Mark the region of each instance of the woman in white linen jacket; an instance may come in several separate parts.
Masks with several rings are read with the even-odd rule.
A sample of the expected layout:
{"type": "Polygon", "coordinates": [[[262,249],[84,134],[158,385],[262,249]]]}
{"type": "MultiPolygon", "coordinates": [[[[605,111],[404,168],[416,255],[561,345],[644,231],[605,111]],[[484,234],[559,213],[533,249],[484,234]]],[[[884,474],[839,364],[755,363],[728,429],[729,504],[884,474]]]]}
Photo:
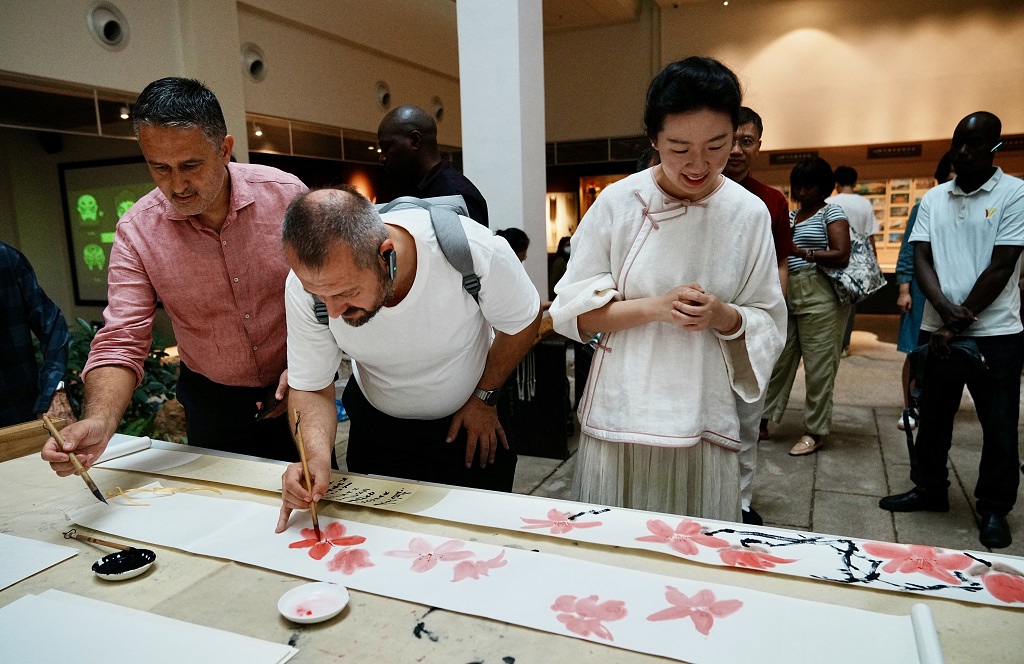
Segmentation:
{"type": "Polygon", "coordinates": [[[607,187],[588,211],[573,238],[573,253],[551,309],[555,330],[583,343],[599,332],[603,333],[578,410],[582,433],[572,493],[574,500],[732,521],[740,519],[738,464],[739,428],[735,395],[752,404],[763,394],[785,341],[786,317],[767,209],[760,199],[722,175],[733,140],[742,95],[734,73],[711,58],[692,57],[669,65],[651,81],[644,124],[662,163],[607,187]]]}

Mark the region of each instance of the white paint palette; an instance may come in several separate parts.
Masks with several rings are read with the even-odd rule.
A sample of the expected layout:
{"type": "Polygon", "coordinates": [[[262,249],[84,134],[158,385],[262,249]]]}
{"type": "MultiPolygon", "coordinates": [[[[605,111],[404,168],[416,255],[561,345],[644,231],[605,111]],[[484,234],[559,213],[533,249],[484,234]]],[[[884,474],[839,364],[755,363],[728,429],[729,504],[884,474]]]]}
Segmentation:
{"type": "Polygon", "coordinates": [[[349,602],[350,598],[348,590],[343,586],[326,582],[314,582],[295,587],[283,594],[279,600],[277,607],[282,616],[291,621],[305,624],[325,621],[339,614],[349,602]]]}

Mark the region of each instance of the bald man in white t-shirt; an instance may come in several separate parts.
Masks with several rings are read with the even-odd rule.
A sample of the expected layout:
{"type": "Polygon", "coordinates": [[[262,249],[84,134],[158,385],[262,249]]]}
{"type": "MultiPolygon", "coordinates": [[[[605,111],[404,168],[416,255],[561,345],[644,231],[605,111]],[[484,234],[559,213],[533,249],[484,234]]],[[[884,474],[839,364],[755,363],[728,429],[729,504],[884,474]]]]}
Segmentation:
{"type": "Polygon", "coordinates": [[[477,301],[463,288],[463,277],[442,253],[427,209],[401,209],[379,216],[372,203],[351,188],[318,190],[295,198],[285,214],[282,230],[286,256],[291,269],[285,289],[288,342],[290,407],[299,410],[313,490],[305,490],[301,465],[293,463],[284,474],[281,531],[292,508],[306,508],[325,493],[330,479],[330,454],[336,431],[334,376],[344,350],[353,360],[353,374],[341,399],[351,419],[347,457],[349,471],[511,492],[517,456],[507,443],[508,411],[501,387],[535,341],[540,321],[540,296],[508,243],[468,217],[458,217],[466,236],[480,288],[477,301]],[[328,321],[320,323],[314,311],[314,295],[327,307],[328,321]]]}

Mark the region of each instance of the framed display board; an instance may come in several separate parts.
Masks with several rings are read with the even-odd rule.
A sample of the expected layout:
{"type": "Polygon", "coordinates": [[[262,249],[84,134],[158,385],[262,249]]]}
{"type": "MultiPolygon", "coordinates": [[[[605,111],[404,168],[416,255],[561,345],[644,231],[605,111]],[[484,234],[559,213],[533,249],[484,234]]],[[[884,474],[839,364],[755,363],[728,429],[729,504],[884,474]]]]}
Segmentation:
{"type": "Polygon", "coordinates": [[[58,164],[75,299],[77,305],[105,305],[107,301],[107,269],[117,221],[140,198],[155,188],[146,164],[141,156],[110,160],[58,164]]]}

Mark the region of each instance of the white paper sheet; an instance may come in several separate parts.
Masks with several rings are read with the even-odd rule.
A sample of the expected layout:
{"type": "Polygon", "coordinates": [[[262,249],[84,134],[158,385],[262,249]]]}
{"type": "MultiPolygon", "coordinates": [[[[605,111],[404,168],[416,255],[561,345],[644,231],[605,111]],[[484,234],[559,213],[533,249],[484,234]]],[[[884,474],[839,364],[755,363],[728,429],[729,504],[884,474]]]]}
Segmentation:
{"type": "Polygon", "coordinates": [[[111,438],[102,454],[94,465],[99,464],[149,448],[152,444],[151,439],[147,437],[138,437],[115,433],[111,438]]]}
{"type": "Polygon", "coordinates": [[[4,589],[79,553],[78,549],[0,533],[0,590],[4,589]]]}
{"type": "Polygon", "coordinates": [[[278,508],[256,503],[183,494],[146,496],[150,507],[133,507],[114,500],[111,507],[90,505],[71,514],[75,523],[123,537],[228,559],[319,580],[340,582],[351,588],[633,650],[702,664],[739,661],[778,662],[808,661],[826,651],[831,662],[907,663],[919,661],[917,635],[937,644],[934,626],[927,622],[916,634],[910,616],[890,616],[845,607],[798,600],[730,586],[702,583],[535,552],[438,537],[321,517],[325,541],[317,544],[307,521],[275,536],[278,508]]]}
{"type": "Polygon", "coordinates": [[[137,661],[149,664],[222,664],[226,662],[245,662],[249,664],[283,664],[299,652],[295,648],[190,623],[54,590],[49,590],[40,595],[27,595],[0,609],[0,652],[5,662],[73,662],[77,664],[106,664],[137,661]]]}

